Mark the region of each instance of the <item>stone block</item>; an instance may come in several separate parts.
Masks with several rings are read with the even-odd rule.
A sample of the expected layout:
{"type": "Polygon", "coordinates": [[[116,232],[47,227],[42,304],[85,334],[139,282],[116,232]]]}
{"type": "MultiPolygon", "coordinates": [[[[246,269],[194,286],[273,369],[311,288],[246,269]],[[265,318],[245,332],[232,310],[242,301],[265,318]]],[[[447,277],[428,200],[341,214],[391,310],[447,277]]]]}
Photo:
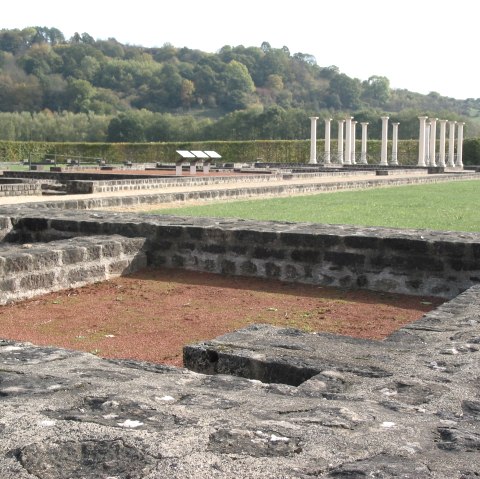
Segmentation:
{"type": "Polygon", "coordinates": [[[217,267],[217,263],[214,260],[210,259],[205,259],[203,262],[203,270],[209,272],[215,272],[217,267]]]}
{"type": "Polygon", "coordinates": [[[101,259],[102,255],[102,246],[99,244],[87,243],[86,245],[84,242],[83,246],[85,249],[85,260],[88,261],[97,261],[101,259]]]}
{"type": "Polygon", "coordinates": [[[34,291],[38,289],[47,290],[52,288],[55,283],[55,274],[52,270],[48,272],[46,272],[31,274],[24,276],[19,280],[19,284],[20,290],[30,291],[34,291]]]}
{"type": "Polygon", "coordinates": [[[349,267],[353,268],[365,265],[365,256],[360,254],[344,252],[327,251],[324,256],[325,261],[331,262],[336,265],[349,267]]]}
{"type": "Polygon", "coordinates": [[[286,280],[293,281],[297,279],[301,276],[298,270],[295,265],[291,264],[287,264],[284,268],[284,277],[286,280]]]}
{"type": "Polygon", "coordinates": [[[20,253],[9,254],[9,255],[5,257],[4,270],[5,275],[9,275],[14,274],[28,272],[32,271],[34,269],[33,262],[33,258],[32,254],[20,253]]]}
{"type": "Polygon", "coordinates": [[[62,249],[61,256],[61,260],[64,265],[69,265],[79,263],[85,261],[86,255],[86,248],[72,245],[73,246],[68,246],[62,249]]]}
{"type": "Polygon", "coordinates": [[[241,262],[240,267],[240,273],[246,275],[250,276],[256,274],[258,270],[256,264],[251,261],[248,260],[246,261],[241,262]]]}
{"type": "MultiPolygon", "coordinates": [[[[18,290],[18,286],[16,278],[9,278],[7,279],[0,279],[0,292],[14,292],[18,290]]],[[[0,295],[0,304],[4,304],[6,302],[2,301],[2,298],[0,295]]]]}
{"type": "Polygon", "coordinates": [[[270,232],[251,230],[234,230],[233,234],[234,240],[240,242],[244,242],[254,244],[261,244],[263,245],[272,243],[276,241],[278,237],[277,232],[270,232]]]}
{"type": "Polygon", "coordinates": [[[108,264],[107,269],[107,275],[121,275],[130,274],[135,272],[147,266],[146,255],[142,254],[138,254],[136,257],[130,258],[116,259],[108,264]]]}
{"type": "Polygon", "coordinates": [[[145,238],[119,238],[120,243],[121,242],[123,253],[129,255],[137,253],[143,249],[146,241],[145,238]]]}
{"type": "Polygon", "coordinates": [[[223,261],[222,259],[220,266],[221,270],[221,274],[230,275],[235,275],[236,273],[236,266],[235,262],[228,260],[224,259],[223,261]]]}
{"type": "Polygon", "coordinates": [[[265,273],[267,278],[272,278],[279,279],[281,276],[281,268],[278,264],[271,262],[267,262],[265,265],[265,273]]]}
{"type": "Polygon", "coordinates": [[[178,254],[174,254],[171,258],[172,265],[178,267],[182,267],[184,266],[186,261],[184,256],[178,254]]]}
{"type": "Polygon", "coordinates": [[[106,269],[104,265],[83,265],[83,266],[74,268],[67,273],[66,279],[68,283],[67,287],[68,286],[73,286],[78,283],[91,283],[96,281],[100,281],[106,279],[106,269]]]}
{"type": "Polygon", "coordinates": [[[204,228],[198,227],[189,226],[185,228],[186,235],[187,234],[191,239],[198,240],[202,240],[204,236],[205,232],[204,228]]]}
{"type": "Polygon", "coordinates": [[[27,230],[36,232],[46,230],[49,226],[48,221],[46,218],[24,217],[26,218],[21,218],[19,222],[16,226],[16,228],[23,228],[27,230]]]}
{"type": "Polygon", "coordinates": [[[117,257],[121,255],[123,251],[122,245],[120,242],[114,241],[109,241],[111,242],[103,243],[102,246],[102,256],[106,258],[110,258],[117,257]]]}
{"type": "Polygon", "coordinates": [[[36,249],[33,255],[33,268],[36,270],[40,270],[51,269],[56,267],[60,265],[61,259],[61,251],[43,248],[41,249],[36,249]]]}
{"type": "Polygon", "coordinates": [[[234,245],[229,248],[229,250],[230,252],[236,255],[241,256],[246,256],[248,251],[248,247],[247,246],[239,245],[234,245]]]}
{"type": "Polygon", "coordinates": [[[387,237],[384,237],[382,242],[383,246],[392,250],[402,251],[409,252],[414,252],[417,254],[428,253],[429,249],[429,245],[427,241],[419,239],[387,237]]]}
{"type": "Polygon", "coordinates": [[[66,218],[62,219],[51,219],[49,222],[49,228],[59,231],[64,232],[74,233],[79,234],[80,223],[74,220],[70,220],[66,218]]]}
{"type": "Polygon", "coordinates": [[[157,233],[158,235],[157,237],[162,240],[166,238],[171,239],[177,239],[181,237],[184,231],[184,228],[179,226],[166,226],[166,227],[159,228],[157,233]]]}
{"type": "Polygon", "coordinates": [[[200,249],[202,251],[207,253],[216,254],[224,254],[226,251],[226,246],[222,244],[215,244],[209,243],[211,244],[206,243],[208,244],[203,244],[200,249]]]}
{"type": "Polygon", "coordinates": [[[456,241],[449,242],[445,241],[435,241],[432,245],[432,250],[435,256],[439,256],[444,257],[446,256],[458,258],[464,257],[466,252],[467,246],[464,242],[456,241]]]}
{"type": "Polygon", "coordinates": [[[371,249],[378,250],[381,241],[379,238],[375,237],[359,235],[360,236],[348,236],[343,239],[344,244],[347,248],[366,249],[371,249]]]}
{"type": "Polygon", "coordinates": [[[262,246],[258,246],[253,249],[252,257],[258,259],[267,259],[271,258],[278,259],[284,259],[285,255],[285,251],[284,250],[280,250],[268,248],[262,246]]]}
{"type": "Polygon", "coordinates": [[[313,263],[317,262],[320,258],[321,253],[317,250],[305,249],[294,249],[290,254],[292,261],[302,262],[313,263]]]}

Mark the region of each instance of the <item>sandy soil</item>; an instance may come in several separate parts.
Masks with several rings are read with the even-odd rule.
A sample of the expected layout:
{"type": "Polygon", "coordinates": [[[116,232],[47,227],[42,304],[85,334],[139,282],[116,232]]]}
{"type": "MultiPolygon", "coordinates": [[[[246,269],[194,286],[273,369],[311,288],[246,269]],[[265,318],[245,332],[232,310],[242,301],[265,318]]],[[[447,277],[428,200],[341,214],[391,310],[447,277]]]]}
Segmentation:
{"type": "Polygon", "coordinates": [[[0,337],[91,352],[107,358],[128,358],[180,366],[182,362],[182,346],[186,344],[212,338],[253,323],[267,323],[298,328],[308,331],[324,331],[364,338],[381,339],[402,326],[419,318],[442,302],[437,298],[416,297],[360,291],[345,291],[316,286],[293,284],[249,278],[230,277],[178,270],[144,270],[133,275],[76,289],[51,294],[14,304],[0,306],[0,337]]]}

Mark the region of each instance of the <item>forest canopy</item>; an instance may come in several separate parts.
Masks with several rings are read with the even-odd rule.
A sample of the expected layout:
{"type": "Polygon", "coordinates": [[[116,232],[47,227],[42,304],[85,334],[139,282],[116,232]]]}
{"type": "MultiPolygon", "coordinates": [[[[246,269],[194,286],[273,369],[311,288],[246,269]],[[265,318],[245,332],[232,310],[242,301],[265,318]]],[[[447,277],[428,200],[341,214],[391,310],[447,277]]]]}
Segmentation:
{"type": "Polygon", "coordinates": [[[0,139],[17,140],[38,139],[52,141],[157,141],[205,139],[291,139],[308,137],[309,115],[340,117],[348,112],[374,124],[382,114],[389,114],[402,124],[400,135],[405,138],[418,134],[417,115],[428,114],[453,119],[467,119],[472,126],[467,130],[471,136],[479,131],[480,99],[455,100],[433,92],[427,95],[391,88],[388,78],[376,74],[363,81],[346,75],[335,66],[319,66],[318,59],[307,53],[291,53],[287,46],[275,48],[265,41],[260,47],[224,46],[214,54],[169,44],[151,48],[122,44],[113,38],[105,40],[95,39],[87,33],[75,33],[69,40],[56,28],[31,27],[23,29],[0,30],[0,139]]]}

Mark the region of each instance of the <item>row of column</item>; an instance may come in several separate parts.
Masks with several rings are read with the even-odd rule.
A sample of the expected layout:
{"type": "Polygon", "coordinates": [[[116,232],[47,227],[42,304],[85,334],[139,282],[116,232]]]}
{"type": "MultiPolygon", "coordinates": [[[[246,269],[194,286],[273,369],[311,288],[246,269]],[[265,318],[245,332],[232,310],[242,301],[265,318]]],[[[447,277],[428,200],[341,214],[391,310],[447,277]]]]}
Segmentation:
{"type": "Polygon", "coordinates": [[[463,128],[466,123],[446,120],[438,120],[438,118],[433,118],[427,123],[428,116],[420,116],[419,145],[418,166],[463,167],[463,128]],[[440,140],[439,138],[440,147],[437,165],[436,150],[436,145],[437,121],[440,126],[440,140]],[[449,126],[448,158],[446,163],[446,128],[447,122],[449,126]],[[455,156],[455,128],[457,126],[457,152],[455,156]]]}
{"type": "MultiPolygon", "coordinates": [[[[420,116],[420,121],[418,166],[463,167],[462,155],[463,149],[463,127],[465,123],[453,121],[441,120],[432,117],[427,125],[428,116],[420,116]],[[440,150],[437,166],[436,157],[436,138],[437,120],[440,125],[440,150]],[[448,121],[449,127],[449,144],[448,161],[446,164],[446,125],[448,121]],[[457,153],[455,157],[455,124],[458,128],[457,141],[457,153]]],[[[348,165],[357,164],[355,156],[356,128],[357,121],[353,121],[353,117],[348,117],[344,120],[338,120],[338,144],[337,163],[348,165]],[[344,128],[345,130],[345,142],[344,139],[344,128]]],[[[380,165],[388,167],[388,144],[389,116],[382,116],[382,137],[380,165]]],[[[311,123],[311,137],[310,164],[317,164],[316,137],[318,117],[310,117],[311,123]]],[[[324,163],[327,165],[332,163],[330,148],[331,138],[331,117],[325,120],[325,146],[324,163]]],[[[390,165],[398,165],[398,129],[400,123],[396,122],[391,124],[393,129],[392,140],[392,152],[390,165]]],[[[367,134],[368,122],[361,122],[362,129],[361,152],[358,164],[367,164],[367,134]]]]}
{"type": "MultiPolygon", "coordinates": [[[[338,120],[338,142],[337,163],[348,165],[357,164],[356,160],[356,126],[357,122],[352,117],[348,117],[344,120],[338,120]],[[344,139],[344,129],[345,131],[345,142],[344,139]]],[[[382,132],[381,165],[388,165],[387,156],[388,132],[388,121],[389,117],[382,117],[382,132]]],[[[310,117],[311,123],[311,137],[310,164],[317,164],[316,139],[317,123],[318,117],[310,117]]],[[[324,120],[325,122],[325,146],[324,163],[328,165],[332,162],[330,149],[331,129],[332,118],[328,118],[324,120]]],[[[360,160],[358,164],[367,164],[367,136],[368,122],[361,122],[362,131],[360,160]]],[[[392,165],[398,165],[397,153],[398,149],[398,127],[399,123],[393,123],[392,165]]]]}

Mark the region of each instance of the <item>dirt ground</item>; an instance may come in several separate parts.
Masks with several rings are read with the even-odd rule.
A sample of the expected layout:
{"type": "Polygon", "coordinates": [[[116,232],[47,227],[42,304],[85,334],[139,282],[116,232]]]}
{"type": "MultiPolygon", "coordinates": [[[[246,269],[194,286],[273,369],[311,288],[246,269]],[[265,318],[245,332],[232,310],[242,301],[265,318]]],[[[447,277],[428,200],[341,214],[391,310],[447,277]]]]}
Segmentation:
{"type": "Polygon", "coordinates": [[[251,278],[227,277],[206,273],[161,269],[155,270],[144,270],[133,275],[83,287],[50,294],[14,304],[0,306],[0,337],[30,342],[40,345],[51,345],[90,352],[106,358],[127,358],[181,366],[183,345],[208,339],[253,323],[262,323],[299,328],[308,331],[323,331],[364,338],[381,339],[402,326],[418,319],[441,303],[438,298],[417,297],[361,291],[346,291],[324,287],[277,282],[251,278]]]}

